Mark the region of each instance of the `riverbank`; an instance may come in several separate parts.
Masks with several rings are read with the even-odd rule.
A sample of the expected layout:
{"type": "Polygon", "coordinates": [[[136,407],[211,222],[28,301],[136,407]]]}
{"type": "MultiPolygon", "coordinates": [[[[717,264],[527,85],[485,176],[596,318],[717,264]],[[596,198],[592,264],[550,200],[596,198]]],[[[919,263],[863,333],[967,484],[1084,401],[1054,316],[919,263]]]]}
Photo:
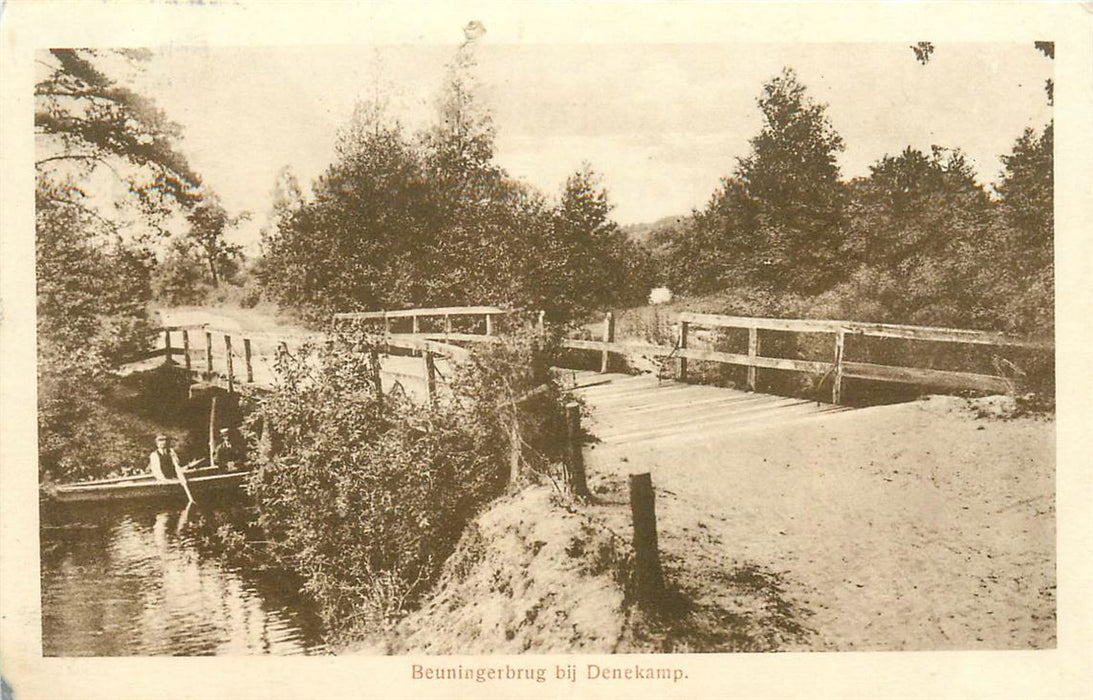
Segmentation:
{"type": "Polygon", "coordinates": [[[716,435],[682,453],[677,445],[649,443],[640,458],[625,458],[608,444],[585,451],[596,505],[568,506],[541,486],[502,499],[482,513],[464,537],[428,601],[384,636],[353,648],[358,653],[415,654],[557,652],[1018,649],[1055,647],[1054,419],[1016,415],[1010,401],[997,397],[972,401],[951,397],[932,397],[925,401],[839,413],[790,426],[761,427],[721,440],[716,435]],[[657,491],[658,528],[665,573],[676,594],[671,611],[659,618],[638,614],[623,594],[630,527],[625,485],[629,472],[651,470],[657,491]]]}

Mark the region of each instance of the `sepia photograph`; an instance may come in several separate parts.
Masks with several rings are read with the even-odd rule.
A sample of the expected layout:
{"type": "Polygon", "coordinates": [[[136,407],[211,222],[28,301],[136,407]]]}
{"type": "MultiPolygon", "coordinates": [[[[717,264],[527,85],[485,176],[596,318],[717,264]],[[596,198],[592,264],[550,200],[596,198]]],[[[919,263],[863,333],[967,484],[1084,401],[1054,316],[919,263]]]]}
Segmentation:
{"type": "MultiPolygon", "coordinates": [[[[1061,563],[1089,556],[1088,512],[1074,529],[1059,513],[1088,501],[1088,456],[1060,441],[1077,422],[1071,388],[1089,383],[1056,353],[1088,324],[1087,288],[1059,282],[1089,251],[1071,247],[1054,219],[1076,214],[1057,194],[1090,172],[1057,176],[1056,158],[1089,151],[1086,74],[1062,68],[1066,33],[1005,32],[962,35],[945,25],[918,35],[699,31],[720,7],[646,5],[644,34],[604,21],[591,5],[572,29],[554,8],[436,12],[420,29],[386,11],[384,29],[311,41],[269,27],[294,15],[270,7],[143,7],[255,30],[233,39],[196,23],[127,31],[4,34],[19,80],[6,80],[4,129],[25,145],[5,159],[5,206],[20,196],[26,215],[4,230],[5,305],[5,357],[20,330],[22,369],[4,373],[5,534],[18,488],[19,556],[5,539],[4,570],[31,580],[4,591],[4,700],[45,697],[21,692],[14,668],[127,670],[136,656],[188,677],[183,657],[219,657],[190,687],[131,686],[113,697],[188,696],[331,697],[321,689],[262,691],[267,658],[327,657],[349,678],[384,669],[348,695],[443,697],[713,697],[720,669],[860,662],[882,651],[893,662],[1064,664],[1091,630],[1062,611],[1060,587],[1089,577],[1061,563]],[[1055,149],[1056,110],[1069,133],[1075,148],[1055,149]],[[41,647],[12,654],[13,626],[41,647]],[[1060,533],[1078,529],[1084,541],[1064,551],[1060,533]]],[[[802,676],[759,697],[830,697],[802,676]]],[[[1067,11],[1093,28],[1093,14],[1073,4],[1042,25],[1050,31],[1067,11]]],[[[949,697],[1000,697],[966,680],[949,697]]],[[[1045,697],[1082,697],[1080,687],[1053,687],[1045,697]]],[[[99,19],[126,16],[121,3],[91,13],[99,19]]],[[[376,23],[381,6],[346,4],[376,23]]],[[[281,667],[315,673],[319,660],[281,667]]]]}

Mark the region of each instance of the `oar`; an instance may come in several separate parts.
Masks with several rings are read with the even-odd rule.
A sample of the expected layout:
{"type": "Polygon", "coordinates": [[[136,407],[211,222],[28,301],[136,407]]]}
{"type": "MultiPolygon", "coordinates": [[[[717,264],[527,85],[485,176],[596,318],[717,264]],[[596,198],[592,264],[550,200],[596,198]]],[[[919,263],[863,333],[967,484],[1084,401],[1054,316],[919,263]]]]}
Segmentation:
{"type": "Polygon", "coordinates": [[[196,503],[193,497],[184,473],[185,469],[195,465],[202,461],[201,459],[197,459],[178,469],[177,473],[179,480],[188,498],[190,504],[196,503]]]}

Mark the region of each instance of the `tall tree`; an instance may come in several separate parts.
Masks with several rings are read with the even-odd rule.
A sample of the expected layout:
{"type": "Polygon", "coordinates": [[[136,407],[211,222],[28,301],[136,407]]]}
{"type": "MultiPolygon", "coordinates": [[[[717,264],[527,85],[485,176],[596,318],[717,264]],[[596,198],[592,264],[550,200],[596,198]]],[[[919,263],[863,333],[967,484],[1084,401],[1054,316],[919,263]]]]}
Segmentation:
{"type": "Polygon", "coordinates": [[[836,159],[844,144],[827,117],[826,106],[812,101],[793,70],[787,67],[777,76],[765,83],[757,102],[764,120],[760,133],[751,140],[751,153],[739,160],[733,175],[726,177],[705,208],[694,213],[691,226],[682,228],[679,239],[660,242],[673,269],[691,271],[680,281],[686,291],[705,293],[732,286],[744,286],[780,293],[813,294],[829,288],[845,275],[849,266],[843,252],[845,192],[836,159]]]}
{"type": "Polygon", "coordinates": [[[228,243],[225,237],[226,231],[251,217],[248,211],[233,217],[229,215],[217,198],[207,195],[202,202],[194,206],[186,216],[190,226],[188,237],[201,253],[207,266],[213,286],[217,288],[226,268],[230,266],[242,256],[242,246],[228,243]]]}
{"type": "Polygon", "coordinates": [[[752,261],[760,263],[750,270],[752,278],[770,288],[809,293],[823,290],[838,280],[845,266],[840,256],[843,221],[844,192],[836,159],[845,146],[827,117],[826,106],[812,101],[792,69],[786,67],[781,74],[766,83],[757,101],[765,122],[760,133],[751,140],[752,152],[740,161],[734,176],[743,184],[742,193],[754,212],[754,224],[752,261]]]}

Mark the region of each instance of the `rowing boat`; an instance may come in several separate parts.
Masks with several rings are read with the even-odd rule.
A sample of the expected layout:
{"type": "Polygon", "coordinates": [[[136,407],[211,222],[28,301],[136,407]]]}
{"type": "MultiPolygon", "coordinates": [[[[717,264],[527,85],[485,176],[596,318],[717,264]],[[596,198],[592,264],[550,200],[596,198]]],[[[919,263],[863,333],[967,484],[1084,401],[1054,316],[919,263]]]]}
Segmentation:
{"type": "MultiPolygon", "coordinates": [[[[184,502],[188,499],[178,479],[158,480],[150,475],[138,475],[63,485],[57,485],[50,488],[49,495],[54,501],[62,503],[106,503],[122,501],[175,501],[184,502]]],[[[186,480],[196,501],[206,498],[240,495],[249,471],[225,472],[217,466],[186,470],[186,480]]]]}

